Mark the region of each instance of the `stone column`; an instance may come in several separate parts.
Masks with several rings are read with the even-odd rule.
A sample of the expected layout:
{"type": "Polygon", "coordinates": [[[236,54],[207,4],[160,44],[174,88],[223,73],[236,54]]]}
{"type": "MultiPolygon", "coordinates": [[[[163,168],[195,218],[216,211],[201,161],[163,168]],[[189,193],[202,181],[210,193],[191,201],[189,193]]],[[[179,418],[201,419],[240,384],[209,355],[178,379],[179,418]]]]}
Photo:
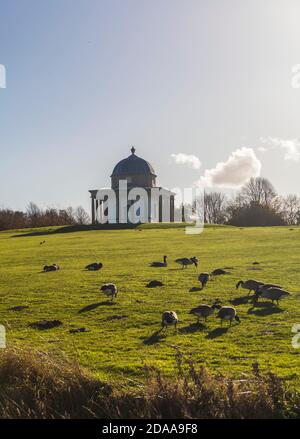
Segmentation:
{"type": "Polygon", "coordinates": [[[120,204],[119,195],[119,191],[115,191],[116,197],[116,223],[119,224],[120,222],[120,204]]]}
{"type": "Polygon", "coordinates": [[[174,222],[174,212],[175,214],[174,205],[174,195],[171,195],[170,198],[170,222],[174,222]]]}
{"type": "Polygon", "coordinates": [[[97,198],[95,201],[95,223],[98,223],[99,221],[99,201],[97,198]]]}
{"type": "Polygon", "coordinates": [[[91,199],[91,210],[92,224],[95,224],[95,200],[92,194],[91,199]]]}
{"type": "Polygon", "coordinates": [[[151,207],[152,207],[151,205],[152,201],[151,197],[152,193],[151,195],[151,189],[149,189],[147,190],[148,200],[148,222],[151,223],[152,221],[152,212],[151,207]]]}
{"type": "Polygon", "coordinates": [[[100,200],[98,200],[98,210],[97,219],[98,223],[100,223],[101,225],[102,221],[102,201],[100,200]]]}
{"type": "Polygon", "coordinates": [[[95,190],[89,190],[91,201],[91,214],[92,224],[95,224],[96,218],[95,204],[97,192],[99,191],[95,190]]]}
{"type": "Polygon", "coordinates": [[[182,222],[185,222],[185,211],[183,203],[181,209],[182,222]]]}
{"type": "Polygon", "coordinates": [[[162,222],[163,210],[163,201],[162,196],[159,196],[159,213],[158,218],[159,216],[159,220],[160,224],[162,222]]]}

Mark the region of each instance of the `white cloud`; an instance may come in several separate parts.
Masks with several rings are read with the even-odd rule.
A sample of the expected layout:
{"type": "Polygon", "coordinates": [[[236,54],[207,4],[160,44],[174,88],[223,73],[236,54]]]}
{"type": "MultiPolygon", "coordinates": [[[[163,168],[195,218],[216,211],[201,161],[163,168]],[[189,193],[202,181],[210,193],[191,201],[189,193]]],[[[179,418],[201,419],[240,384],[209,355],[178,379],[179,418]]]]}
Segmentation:
{"type": "Polygon", "coordinates": [[[197,156],[193,155],[188,155],[183,153],[180,153],[176,154],[171,154],[171,156],[174,160],[176,164],[186,164],[190,166],[194,169],[199,169],[201,166],[201,162],[200,160],[197,156]]]}
{"type": "Polygon", "coordinates": [[[284,159],[286,160],[299,161],[300,157],[300,143],[298,139],[283,139],[271,137],[265,138],[260,138],[261,143],[265,146],[258,147],[259,152],[265,152],[272,149],[276,148],[280,148],[284,150],[284,159]]]}
{"type": "Polygon", "coordinates": [[[212,187],[236,188],[241,186],[247,182],[252,177],[256,177],[260,175],[261,163],[255,154],[254,150],[251,148],[242,147],[231,153],[231,154],[227,161],[217,163],[216,167],[205,171],[204,176],[202,176],[199,183],[212,187]]]}
{"type": "Polygon", "coordinates": [[[258,151],[264,153],[268,151],[268,148],[267,148],[263,146],[259,146],[257,149],[258,151]]]}

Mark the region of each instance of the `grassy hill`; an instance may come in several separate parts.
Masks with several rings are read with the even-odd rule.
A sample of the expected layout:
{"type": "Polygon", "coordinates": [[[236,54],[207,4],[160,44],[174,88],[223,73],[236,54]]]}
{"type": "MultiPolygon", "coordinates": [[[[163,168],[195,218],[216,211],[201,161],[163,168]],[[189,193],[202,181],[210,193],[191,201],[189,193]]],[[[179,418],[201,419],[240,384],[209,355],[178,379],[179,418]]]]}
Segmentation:
{"type": "Polygon", "coordinates": [[[292,349],[292,325],[300,322],[300,228],[257,228],[209,227],[200,235],[186,235],[183,228],[141,228],[127,230],[89,230],[57,233],[55,228],[26,231],[0,232],[0,323],[6,326],[8,347],[25,346],[41,348],[48,351],[61,351],[85,366],[101,379],[123,382],[133,386],[142,380],[144,364],[156,366],[170,375],[175,367],[174,353],[178,349],[199,363],[207,365],[213,370],[236,376],[249,371],[253,363],[258,361],[262,369],[270,369],[294,384],[299,384],[300,364],[300,349],[292,349]],[[250,278],[279,283],[294,294],[281,302],[280,307],[264,305],[253,308],[251,302],[247,302],[245,290],[235,290],[237,280],[250,278]],[[212,303],[218,297],[224,305],[234,302],[242,322],[227,329],[227,322],[222,327],[213,315],[205,326],[195,324],[196,319],[188,313],[191,308],[202,303],[212,303]],[[194,255],[200,259],[198,273],[226,266],[230,274],[214,278],[203,291],[190,292],[191,287],[199,287],[195,266],[182,271],[174,262],[176,257],[194,255]],[[170,327],[166,334],[158,334],[162,310],[175,309],[180,319],[177,334],[170,327]],[[98,289],[104,282],[115,282],[119,289],[117,302],[110,305],[98,289]],[[59,319],[63,324],[59,327],[42,331],[28,325],[42,319],[59,319]],[[158,269],[149,267],[149,262],[162,259],[163,254],[169,255],[168,268],[158,269]],[[105,265],[100,272],[85,272],[83,266],[94,261],[100,261],[105,265]],[[44,264],[59,263],[61,271],[50,273],[41,273],[44,264]],[[147,282],[153,279],[161,280],[165,286],[152,289],[146,288],[147,282]],[[70,333],[70,329],[85,327],[90,332],[70,333]],[[19,306],[28,307],[18,311],[11,309],[19,306]],[[39,245],[44,238],[47,243],[39,245]],[[260,265],[252,265],[255,260],[260,265]]]}

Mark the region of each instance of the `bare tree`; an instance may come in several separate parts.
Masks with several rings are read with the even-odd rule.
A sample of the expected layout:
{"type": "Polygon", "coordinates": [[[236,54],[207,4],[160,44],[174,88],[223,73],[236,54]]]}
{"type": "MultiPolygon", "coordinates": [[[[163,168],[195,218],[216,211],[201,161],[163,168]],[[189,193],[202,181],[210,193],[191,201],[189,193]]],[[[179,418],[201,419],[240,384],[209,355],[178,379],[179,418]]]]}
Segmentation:
{"type": "Polygon", "coordinates": [[[31,202],[28,206],[25,213],[8,209],[0,209],[0,230],[33,227],[53,226],[79,224],[88,224],[90,220],[89,216],[83,208],[79,207],[75,210],[71,207],[64,209],[58,209],[51,207],[44,209],[39,208],[35,203],[31,202]]]}
{"type": "Polygon", "coordinates": [[[284,218],[282,214],[280,197],[278,197],[276,191],[271,183],[267,179],[259,177],[260,178],[251,178],[249,182],[243,186],[234,201],[228,204],[228,212],[229,216],[228,221],[231,224],[241,226],[251,226],[284,225],[284,218]]]}
{"type": "Polygon", "coordinates": [[[28,219],[29,225],[31,227],[37,227],[41,225],[40,222],[41,211],[40,209],[35,203],[31,202],[30,202],[26,210],[26,214],[28,219]]]}
{"type": "Polygon", "coordinates": [[[75,213],[73,207],[69,206],[66,210],[67,215],[70,221],[70,224],[75,224],[76,220],[75,222],[75,213]]]}
{"type": "Polygon", "coordinates": [[[9,209],[1,209],[0,212],[0,230],[16,229],[21,228],[25,228],[27,224],[27,220],[26,215],[25,213],[18,211],[13,211],[9,209]]]}
{"type": "Polygon", "coordinates": [[[74,216],[76,224],[80,225],[84,225],[89,223],[90,219],[89,216],[83,207],[79,206],[79,207],[75,209],[74,216]]]}
{"type": "Polygon", "coordinates": [[[243,200],[245,205],[253,205],[272,206],[272,203],[277,194],[276,190],[270,181],[264,178],[259,177],[257,178],[251,178],[249,182],[245,184],[241,190],[240,194],[243,200]]]}
{"type": "Polygon", "coordinates": [[[299,223],[300,213],[300,197],[294,194],[290,194],[283,198],[282,199],[282,214],[287,225],[295,225],[299,223]]]}
{"type": "Polygon", "coordinates": [[[204,203],[205,221],[206,223],[219,224],[224,222],[226,217],[225,206],[226,200],[226,196],[220,192],[211,192],[204,194],[204,203]]]}
{"type": "Polygon", "coordinates": [[[60,220],[65,224],[71,225],[74,224],[75,221],[73,215],[73,209],[71,208],[67,208],[69,209],[60,209],[58,213],[60,220]]]}

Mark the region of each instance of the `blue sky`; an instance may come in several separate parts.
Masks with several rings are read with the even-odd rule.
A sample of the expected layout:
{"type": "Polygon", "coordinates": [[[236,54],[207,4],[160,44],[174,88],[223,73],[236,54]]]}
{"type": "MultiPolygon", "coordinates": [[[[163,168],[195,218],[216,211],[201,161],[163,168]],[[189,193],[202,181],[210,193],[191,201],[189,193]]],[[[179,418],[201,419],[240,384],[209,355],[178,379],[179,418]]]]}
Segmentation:
{"type": "Polygon", "coordinates": [[[221,167],[237,159],[236,151],[249,151],[244,163],[254,172],[259,172],[253,157],[259,162],[260,174],[270,179],[280,193],[300,192],[299,162],[298,157],[300,133],[300,90],[291,86],[292,66],[300,63],[299,1],[268,0],[115,0],[0,0],[0,63],[6,67],[7,88],[0,91],[0,207],[24,208],[31,200],[43,206],[89,206],[88,189],[109,186],[111,172],[116,162],[129,154],[129,146],[134,143],[138,154],[151,162],[158,175],[158,182],[167,187],[188,187],[204,175],[215,175],[217,162],[221,167]],[[190,162],[177,164],[172,153],[198,156],[202,165],[195,170],[190,162]]]}

